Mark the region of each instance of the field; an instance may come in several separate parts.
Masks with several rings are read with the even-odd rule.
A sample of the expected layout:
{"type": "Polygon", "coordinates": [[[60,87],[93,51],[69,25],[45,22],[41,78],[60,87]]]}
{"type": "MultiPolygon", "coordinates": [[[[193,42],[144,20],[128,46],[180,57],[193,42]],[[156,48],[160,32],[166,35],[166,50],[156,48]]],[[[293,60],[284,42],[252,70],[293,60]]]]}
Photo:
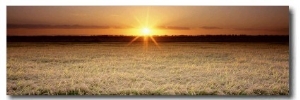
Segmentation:
{"type": "Polygon", "coordinates": [[[140,42],[136,42],[128,46],[123,42],[105,42],[99,43],[95,42],[91,43],[77,42],[46,42],[42,43],[20,42],[7,42],[7,94],[10,95],[289,95],[289,43],[271,43],[263,42],[252,43],[230,42],[163,42],[159,43],[159,48],[152,43],[149,43],[147,48],[140,42]]]}

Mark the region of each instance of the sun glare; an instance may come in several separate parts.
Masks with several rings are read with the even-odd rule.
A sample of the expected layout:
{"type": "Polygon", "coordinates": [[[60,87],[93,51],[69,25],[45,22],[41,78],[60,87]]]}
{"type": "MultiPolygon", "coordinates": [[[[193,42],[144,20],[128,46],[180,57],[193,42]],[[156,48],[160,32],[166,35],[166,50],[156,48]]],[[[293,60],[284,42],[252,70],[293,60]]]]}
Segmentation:
{"type": "MultiPolygon", "coordinates": [[[[149,26],[149,7],[147,10],[147,14],[145,23],[143,23],[145,24],[141,23],[141,21],[135,16],[136,21],[140,24],[141,27],[143,25],[144,27],[140,29],[140,35],[139,35],[132,40],[127,44],[127,46],[129,45],[138,39],[138,38],[143,37],[144,39],[144,50],[147,50],[148,46],[148,39],[152,40],[152,43],[153,41],[155,45],[160,49],[160,47],[154,38],[153,36],[152,38],[152,33],[156,34],[154,33],[156,32],[151,32],[152,30],[148,27],[146,26],[149,26]]],[[[154,25],[150,25],[150,27],[152,26],[154,25]]]]}
{"type": "Polygon", "coordinates": [[[142,30],[142,34],[145,35],[150,35],[150,29],[148,28],[143,28],[142,30]]]}

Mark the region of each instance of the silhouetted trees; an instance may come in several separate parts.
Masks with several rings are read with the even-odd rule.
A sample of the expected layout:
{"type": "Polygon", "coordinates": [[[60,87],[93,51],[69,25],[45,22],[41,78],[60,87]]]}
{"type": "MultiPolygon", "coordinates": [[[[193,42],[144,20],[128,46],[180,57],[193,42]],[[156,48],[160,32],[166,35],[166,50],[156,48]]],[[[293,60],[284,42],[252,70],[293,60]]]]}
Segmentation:
{"type": "MultiPolygon", "coordinates": [[[[161,36],[151,36],[158,42],[289,42],[289,36],[287,35],[259,35],[255,36],[247,35],[200,35],[196,36],[186,35],[176,35],[170,36],[165,35],[161,36]]],[[[112,35],[100,35],[98,36],[7,36],[7,41],[10,42],[129,42],[137,36],[112,35]]],[[[143,36],[142,35],[140,38],[135,41],[137,41],[142,42],[140,41],[144,41],[143,36]]]]}

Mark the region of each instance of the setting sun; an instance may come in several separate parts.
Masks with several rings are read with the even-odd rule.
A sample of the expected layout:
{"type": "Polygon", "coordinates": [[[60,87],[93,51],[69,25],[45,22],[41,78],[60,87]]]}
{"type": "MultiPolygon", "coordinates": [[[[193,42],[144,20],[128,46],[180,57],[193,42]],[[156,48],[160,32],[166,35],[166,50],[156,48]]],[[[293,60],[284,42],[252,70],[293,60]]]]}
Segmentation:
{"type": "Polygon", "coordinates": [[[150,35],[150,29],[148,28],[143,28],[142,30],[142,34],[145,35],[150,35]]]}

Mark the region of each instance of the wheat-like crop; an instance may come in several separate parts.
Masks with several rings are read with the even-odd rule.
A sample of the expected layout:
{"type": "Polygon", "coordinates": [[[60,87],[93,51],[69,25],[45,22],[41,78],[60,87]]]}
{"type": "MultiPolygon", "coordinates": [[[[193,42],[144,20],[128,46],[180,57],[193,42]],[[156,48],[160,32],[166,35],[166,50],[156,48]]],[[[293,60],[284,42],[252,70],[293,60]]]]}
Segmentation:
{"type": "Polygon", "coordinates": [[[7,52],[7,94],[10,95],[289,95],[289,44],[263,43],[230,43],[220,42],[178,43],[159,43],[161,48],[157,48],[154,44],[150,44],[146,51],[141,43],[134,43],[128,46],[124,43],[20,43],[8,43],[7,52]]]}

